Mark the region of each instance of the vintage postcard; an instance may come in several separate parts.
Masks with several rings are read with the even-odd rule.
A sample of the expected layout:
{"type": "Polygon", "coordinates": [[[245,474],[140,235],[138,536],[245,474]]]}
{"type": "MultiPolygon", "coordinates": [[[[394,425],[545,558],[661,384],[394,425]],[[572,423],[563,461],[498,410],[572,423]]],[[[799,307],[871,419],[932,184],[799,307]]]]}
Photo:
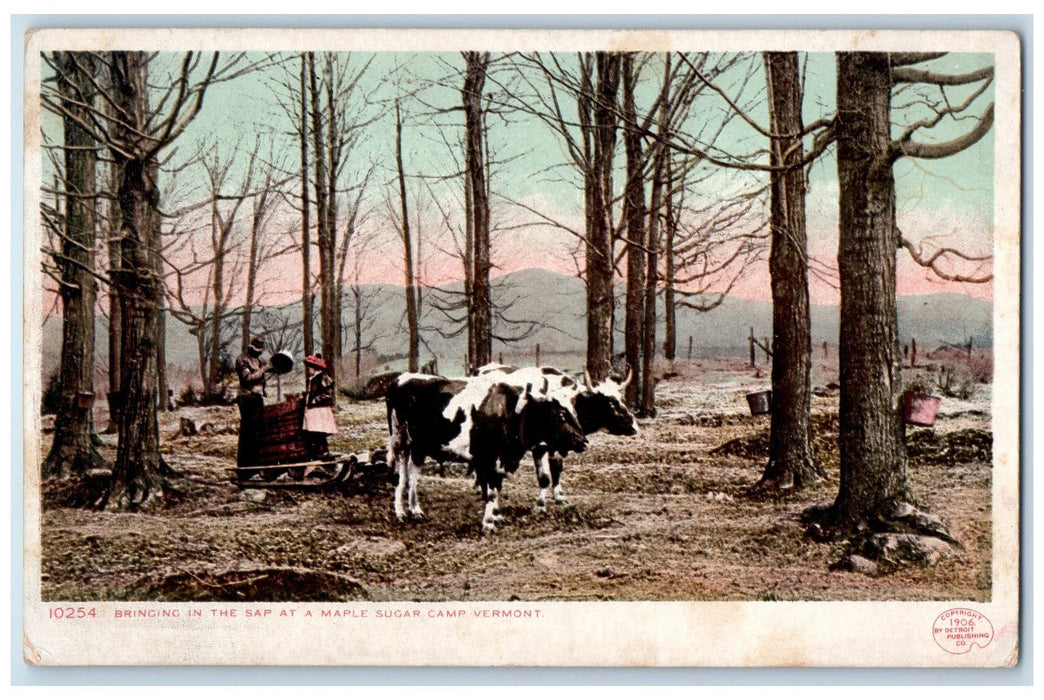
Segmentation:
{"type": "Polygon", "coordinates": [[[133,30],[30,31],[25,40],[24,662],[34,665],[804,666],[1005,667],[1019,663],[1021,43],[1011,32],[781,31],[133,30]]]}

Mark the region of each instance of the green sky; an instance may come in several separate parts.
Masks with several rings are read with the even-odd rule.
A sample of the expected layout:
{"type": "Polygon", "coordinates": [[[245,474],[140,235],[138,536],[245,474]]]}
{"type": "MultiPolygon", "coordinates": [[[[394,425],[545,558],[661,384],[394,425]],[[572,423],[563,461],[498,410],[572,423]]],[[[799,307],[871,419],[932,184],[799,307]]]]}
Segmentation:
{"type": "MultiPolygon", "coordinates": [[[[407,120],[404,139],[407,173],[426,176],[427,190],[416,181],[413,192],[439,201],[444,209],[459,217],[461,181],[439,181],[435,178],[458,169],[444,141],[456,144],[461,132],[461,112],[436,113],[460,105],[459,74],[464,62],[458,53],[389,53],[342,55],[350,66],[371,62],[352,98],[352,111],[369,124],[344,173],[343,184],[348,187],[375,162],[375,174],[369,200],[371,215],[367,225],[380,229],[389,228],[383,204],[394,176],[394,119],[390,101],[400,93],[407,120]]],[[[932,240],[983,254],[992,249],[993,181],[993,132],[973,147],[953,157],[936,161],[900,160],[895,167],[900,224],[908,238],[932,240]]],[[[493,169],[491,188],[495,194],[529,204],[555,220],[580,228],[584,204],[576,171],[567,165],[562,141],[535,118],[506,110],[503,117],[490,117],[489,142],[499,162],[493,169]]],[[[296,144],[287,135],[293,127],[279,102],[288,98],[280,83],[283,79],[295,80],[300,63],[295,54],[277,55],[284,63],[210,88],[200,114],[181,139],[171,162],[186,158],[200,141],[218,141],[226,148],[252,149],[256,133],[285,143],[288,165],[297,168],[296,144]]],[[[810,251],[828,261],[836,252],[837,174],[832,148],[811,170],[808,195],[810,251]]],[[[574,243],[569,235],[530,225],[536,219],[494,196],[494,223],[523,225],[510,231],[505,249],[522,265],[527,241],[562,249],[548,257],[547,266],[560,268],[571,264],[567,249],[574,243]]],[[[835,99],[835,57],[832,53],[802,54],[805,89],[805,123],[833,114],[835,99]]],[[[716,83],[737,103],[749,107],[752,119],[766,125],[765,88],[757,54],[744,64],[752,71],[744,88],[737,77],[745,67],[722,75],[716,83]]],[[[727,153],[748,153],[765,148],[764,137],[738,119],[732,119],[715,146],[727,153]]],[[[951,54],[924,66],[945,73],[967,72],[992,63],[990,54],[951,54]]],[[[704,122],[720,118],[729,110],[723,99],[707,91],[696,103],[688,125],[695,134],[704,122]]],[[[708,200],[760,177],[720,171],[701,184],[701,195],[708,200]]],[[[896,93],[894,107],[910,102],[911,106],[894,110],[895,134],[908,122],[926,116],[911,91],[896,93]]],[[[658,89],[660,57],[653,58],[638,92],[639,111],[658,89]]],[[[180,174],[176,193],[187,200],[199,196],[201,169],[180,174]]],[[[921,140],[945,140],[967,129],[971,122],[946,121],[921,140]]],[[[499,84],[520,88],[509,70],[495,69],[486,88],[498,91],[499,84]]],[[[991,87],[977,102],[971,113],[979,115],[994,95],[991,87]]],[[[947,88],[950,101],[961,101],[973,88],[947,88]]],[[[374,266],[373,273],[399,279],[393,266],[374,266]]],[[[619,147],[617,189],[623,182],[623,148],[619,147]]],[[[755,275],[749,294],[756,296],[761,285],[755,275]]],[[[576,57],[563,54],[561,61],[568,66],[576,57]]],[[[432,265],[440,253],[434,249],[427,258],[432,265]]],[[[437,209],[428,204],[428,215],[438,218],[437,209]]]]}

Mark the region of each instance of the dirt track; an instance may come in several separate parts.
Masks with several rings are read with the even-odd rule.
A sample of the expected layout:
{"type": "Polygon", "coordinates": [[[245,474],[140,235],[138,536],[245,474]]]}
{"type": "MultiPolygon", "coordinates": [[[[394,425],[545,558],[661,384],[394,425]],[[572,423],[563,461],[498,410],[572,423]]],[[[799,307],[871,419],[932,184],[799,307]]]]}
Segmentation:
{"type": "MultiPolygon", "coordinates": [[[[911,434],[910,483],[920,505],[939,515],[966,549],[961,558],[878,577],[828,570],[843,549],[841,543],[821,544],[804,537],[799,515],[808,506],[831,502],[837,491],[836,396],[814,399],[817,456],[831,479],[821,487],[778,501],[753,499],[747,492],[760,476],[767,447],[768,418],[747,416],[744,394],[766,383],[743,368],[718,363],[658,385],[658,418],[643,422],[637,438],[594,435],[587,453],[568,459],[563,481],[570,505],[549,505],[546,516],[533,513],[537,484],[529,463],[507,482],[503,503],[507,524],[494,537],[480,534],[481,503],[472,479],[457,468],[429,468],[419,485],[426,521],[399,523],[392,518],[392,485],[378,482],[342,492],[308,493],[237,489],[227,479],[235,457],[235,434],[177,437],[178,413],[162,414],[161,431],[164,455],[190,486],[170,506],[155,512],[114,514],[45,504],[41,528],[43,600],[508,600],[772,600],[989,599],[991,580],[990,420],[983,404],[946,403],[933,433],[911,434]],[[729,449],[711,451],[740,437],[729,449]]],[[[386,440],[382,402],[350,404],[338,414],[342,435],[331,447],[342,452],[381,445],[386,440]]],[[[219,428],[238,424],[234,407],[187,411],[219,428]]],[[[112,457],[115,436],[106,436],[105,455],[112,457]]]]}

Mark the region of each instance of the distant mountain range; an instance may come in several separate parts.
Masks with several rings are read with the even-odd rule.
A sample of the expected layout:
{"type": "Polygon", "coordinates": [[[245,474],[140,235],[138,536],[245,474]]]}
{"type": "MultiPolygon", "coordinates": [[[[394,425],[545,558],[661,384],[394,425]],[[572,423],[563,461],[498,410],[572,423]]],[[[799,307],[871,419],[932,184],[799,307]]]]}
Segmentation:
{"type": "MultiPolygon", "coordinates": [[[[585,352],[586,322],[584,316],[585,290],[581,279],[534,267],[493,279],[494,303],[502,309],[502,315],[515,323],[498,322],[494,333],[508,340],[525,334],[526,338],[509,343],[494,341],[494,355],[531,354],[538,343],[546,356],[556,353],[578,354],[585,352]]],[[[971,336],[977,346],[991,346],[993,302],[956,293],[899,297],[898,301],[899,332],[903,343],[914,337],[924,352],[947,343],[965,343],[971,336]]],[[[758,339],[771,336],[772,306],[770,302],[728,298],[708,313],[680,307],[677,312],[677,357],[685,358],[691,335],[694,356],[745,356],[751,327],[758,339]]],[[[425,291],[422,309],[422,362],[436,356],[445,372],[462,365],[467,337],[453,333],[461,328],[437,307],[445,308],[460,300],[462,287],[459,283],[425,291]]],[[[373,338],[373,351],[387,358],[403,357],[406,349],[405,304],[402,286],[365,284],[360,290],[369,307],[364,343],[373,338]]],[[[192,373],[198,366],[196,342],[185,325],[170,317],[167,324],[167,357],[169,363],[192,373]]],[[[813,348],[826,341],[833,347],[838,341],[839,307],[812,305],[811,310],[813,348]]],[[[44,375],[57,365],[61,342],[60,318],[49,318],[43,327],[44,375]]],[[[292,324],[300,324],[301,306],[296,303],[269,309],[292,324]]],[[[97,356],[102,363],[107,353],[107,319],[99,317],[97,331],[97,356]]],[[[623,288],[618,288],[617,322],[619,350],[623,348],[623,288]]],[[[353,301],[348,295],[343,308],[345,326],[350,328],[354,317],[353,301]]],[[[664,338],[662,296],[658,305],[658,350],[664,338]]],[[[448,311],[459,320],[461,311],[448,311]]],[[[344,347],[354,346],[350,339],[344,347]]]]}

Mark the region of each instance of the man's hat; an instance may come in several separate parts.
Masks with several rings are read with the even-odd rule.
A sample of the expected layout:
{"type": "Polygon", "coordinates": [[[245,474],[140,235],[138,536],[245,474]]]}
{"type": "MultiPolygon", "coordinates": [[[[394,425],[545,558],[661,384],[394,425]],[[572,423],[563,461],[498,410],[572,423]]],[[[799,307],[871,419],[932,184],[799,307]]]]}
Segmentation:
{"type": "Polygon", "coordinates": [[[259,336],[253,338],[250,342],[250,347],[258,351],[262,351],[264,348],[264,343],[263,339],[259,336]]]}
{"type": "Polygon", "coordinates": [[[318,355],[311,355],[304,358],[304,363],[311,366],[325,370],[328,369],[324,359],[318,355]]]}

